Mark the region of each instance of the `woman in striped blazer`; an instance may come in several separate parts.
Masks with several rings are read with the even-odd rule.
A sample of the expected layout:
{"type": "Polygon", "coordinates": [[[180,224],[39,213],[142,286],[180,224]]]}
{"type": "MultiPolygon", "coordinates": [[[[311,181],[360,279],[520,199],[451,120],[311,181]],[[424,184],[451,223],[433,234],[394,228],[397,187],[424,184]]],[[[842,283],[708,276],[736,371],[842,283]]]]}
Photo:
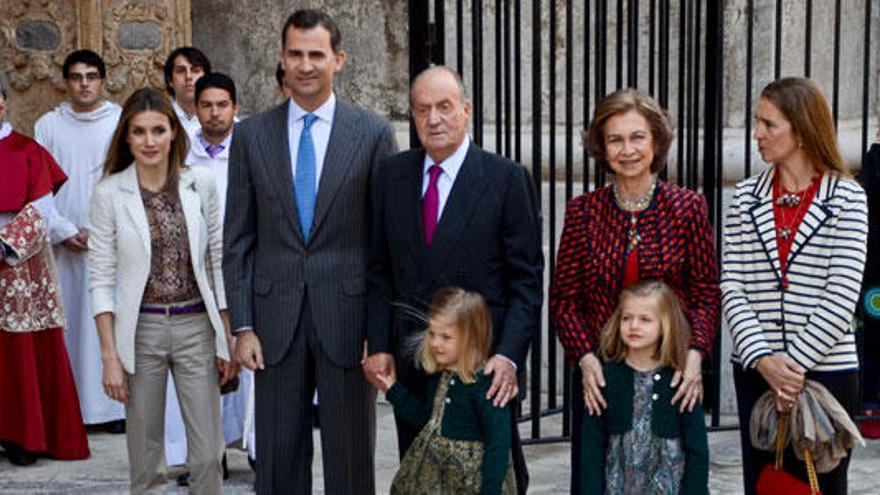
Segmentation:
{"type": "MultiPolygon", "coordinates": [[[[734,379],[737,396],[744,467],[744,487],[747,494],[755,493],[755,484],[762,466],[772,461],[771,454],[752,448],[747,427],[754,402],[770,388],[777,394],[777,409],[790,408],[807,378],[823,383],[852,416],[858,405],[858,360],[851,322],[859,294],[866,252],[867,212],[865,192],[850,176],[836,142],[836,133],[827,102],[815,84],[804,78],[784,78],[768,84],[762,91],[756,114],[755,138],[764,161],[772,165],[767,171],[738,183],[725,223],[721,289],[723,311],[733,338],[734,379]]],[[[848,458],[830,473],[818,476],[823,494],[846,493],[848,458]]],[[[806,478],[803,462],[795,460],[790,449],[786,452],[785,469],[806,478]]]]}

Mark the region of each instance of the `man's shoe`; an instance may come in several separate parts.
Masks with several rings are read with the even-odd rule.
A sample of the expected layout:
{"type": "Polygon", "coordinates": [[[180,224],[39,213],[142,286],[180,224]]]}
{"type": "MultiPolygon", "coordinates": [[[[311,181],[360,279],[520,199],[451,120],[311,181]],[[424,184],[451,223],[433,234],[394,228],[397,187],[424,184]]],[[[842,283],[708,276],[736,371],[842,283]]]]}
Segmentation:
{"type": "Polygon", "coordinates": [[[29,466],[36,463],[36,456],[33,454],[23,449],[22,447],[15,443],[9,442],[2,442],[2,446],[5,450],[5,454],[12,464],[18,466],[29,466]]]}
{"type": "Polygon", "coordinates": [[[867,439],[880,439],[880,410],[874,409],[869,409],[862,412],[869,418],[861,422],[860,427],[860,431],[863,437],[867,439]]]}
{"type": "Polygon", "coordinates": [[[189,486],[190,473],[191,472],[188,471],[184,472],[178,476],[176,481],[178,486],[185,487],[189,486]]]}
{"type": "Polygon", "coordinates": [[[105,432],[112,434],[122,434],[126,433],[126,421],[123,419],[108,422],[104,424],[103,428],[105,432]]]}

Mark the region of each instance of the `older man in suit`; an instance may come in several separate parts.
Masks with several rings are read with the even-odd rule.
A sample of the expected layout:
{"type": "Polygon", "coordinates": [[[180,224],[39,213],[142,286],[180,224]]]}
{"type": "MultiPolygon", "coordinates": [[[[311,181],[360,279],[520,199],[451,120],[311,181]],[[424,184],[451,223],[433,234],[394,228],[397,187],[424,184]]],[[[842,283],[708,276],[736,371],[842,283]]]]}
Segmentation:
{"type": "Polygon", "coordinates": [[[379,117],[337,99],[333,92],[333,79],[345,60],[337,24],[326,14],[308,9],[295,12],[283,27],[281,59],[292,98],[280,106],[246,120],[236,128],[231,147],[224,240],[224,272],[233,327],[237,331],[236,360],[256,372],[257,493],[311,493],[312,399],[316,387],[321,398],[320,417],[326,494],[374,493],[375,393],[360,371],[366,333],[366,276],[371,204],[370,187],[380,160],[394,152],[395,146],[391,126],[379,117]]]}
{"type": "MultiPolygon", "coordinates": [[[[424,149],[412,150],[395,155],[384,162],[374,188],[374,218],[368,290],[368,357],[363,368],[369,379],[396,366],[397,378],[416,394],[425,394],[426,375],[414,367],[412,352],[407,352],[409,337],[425,329],[424,322],[412,317],[412,308],[423,309],[436,290],[445,286],[459,286],[482,294],[490,307],[496,342],[484,372],[494,375],[489,394],[496,406],[502,406],[518,395],[517,369],[523,370],[530,341],[539,327],[543,263],[536,196],[525,167],[480,149],[469,140],[467,133],[471,108],[458,73],[439,65],[422,72],[413,82],[411,95],[412,115],[424,149]]],[[[399,454],[403,455],[419,431],[397,420],[399,454]]],[[[526,477],[519,444],[515,441],[514,458],[520,492],[525,490],[526,477]]]]}

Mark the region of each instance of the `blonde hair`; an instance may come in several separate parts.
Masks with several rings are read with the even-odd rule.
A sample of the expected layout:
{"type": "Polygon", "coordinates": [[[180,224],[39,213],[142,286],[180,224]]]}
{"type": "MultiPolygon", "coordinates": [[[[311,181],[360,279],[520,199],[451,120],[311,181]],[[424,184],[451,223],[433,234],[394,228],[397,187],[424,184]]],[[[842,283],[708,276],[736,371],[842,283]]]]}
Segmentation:
{"type": "MultiPolygon", "coordinates": [[[[456,370],[464,383],[474,383],[476,371],[482,369],[487,361],[492,342],[492,320],[484,299],[479,293],[467,291],[457,287],[447,287],[439,290],[434,295],[428,315],[428,323],[439,318],[448,321],[457,330],[460,348],[460,353],[456,370]]],[[[417,353],[416,364],[428,373],[434,373],[444,369],[436,361],[430,349],[428,339],[429,333],[426,328],[417,353]]]]}
{"type": "Polygon", "coordinates": [[[661,327],[660,340],[655,358],[659,360],[661,366],[666,366],[683,371],[690,338],[690,328],[679,299],[672,289],[662,281],[640,281],[623,289],[620,295],[620,301],[616,309],[606,324],[601,335],[600,350],[602,357],[607,361],[621,361],[626,357],[627,347],[620,335],[620,330],[623,307],[628,300],[638,298],[654,298],[661,327]]]}

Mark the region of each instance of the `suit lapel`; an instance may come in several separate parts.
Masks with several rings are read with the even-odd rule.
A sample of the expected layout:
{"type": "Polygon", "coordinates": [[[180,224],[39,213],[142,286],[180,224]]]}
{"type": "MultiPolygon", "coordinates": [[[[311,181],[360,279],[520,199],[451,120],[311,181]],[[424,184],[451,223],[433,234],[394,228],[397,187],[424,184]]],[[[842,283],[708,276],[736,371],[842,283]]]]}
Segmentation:
{"type": "Polygon", "coordinates": [[[150,253],[151,249],[151,240],[150,229],[140,192],[135,165],[131,164],[126,170],[122,172],[120,187],[123,193],[125,208],[129,215],[132,219],[136,226],[146,253],[150,253]]]}
{"type": "Polygon", "coordinates": [[[394,213],[388,216],[393,218],[397,228],[397,232],[404,236],[416,260],[426,260],[428,246],[425,244],[423,223],[421,214],[422,210],[421,193],[423,173],[424,152],[413,154],[413,160],[401,169],[400,174],[394,179],[392,189],[393,201],[389,202],[394,213]]]}
{"type": "Polygon", "coordinates": [[[190,252],[194,270],[198,274],[202,259],[196,254],[200,252],[199,247],[201,229],[198,228],[201,214],[201,203],[199,194],[195,188],[195,181],[194,176],[190,173],[182,173],[178,187],[178,191],[182,210],[186,224],[190,252]]]}
{"type": "Polygon", "coordinates": [[[481,157],[482,151],[475,144],[471,143],[462,167],[457,176],[443,210],[431,245],[429,249],[429,264],[435,275],[440,272],[448,257],[464,232],[467,228],[469,220],[476,210],[486,183],[486,175],[481,157]]]}
{"type": "Polygon", "coordinates": [[[760,175],[753,192],[756,202],[749,210],[753,221],[756,226],[757,234],[767,257],[772,266],[777,279],[781,281],[781,265],[779,260],[776,236],[775,220],[773,208],[772,187],[775,168],[771,167],[760,175]]]}
{"type": "Polygon", "coordinates": [[[357,116],[351,107],[344,102],[337,99],[336,107],[333,124],[323,165],[317,193],[311,238],[313,238],[321,223],[326,216],[337,193],[355,159],[355,153],[358,148],[359,134],[356,128],[357,116]]]}
{"type": "Polygon", "coordinates": [[[292,172],[293,160],[290,156],[288,129],[288,122],[289,100],[274,108],[268,117],[266,127],[259,132],[260,146],[262,155],[269,176],[272,180],[281,203],[282,216],[290,222],[293,230],[301,241],[303,238],[293,190],[293,176],[292,172]]]}

